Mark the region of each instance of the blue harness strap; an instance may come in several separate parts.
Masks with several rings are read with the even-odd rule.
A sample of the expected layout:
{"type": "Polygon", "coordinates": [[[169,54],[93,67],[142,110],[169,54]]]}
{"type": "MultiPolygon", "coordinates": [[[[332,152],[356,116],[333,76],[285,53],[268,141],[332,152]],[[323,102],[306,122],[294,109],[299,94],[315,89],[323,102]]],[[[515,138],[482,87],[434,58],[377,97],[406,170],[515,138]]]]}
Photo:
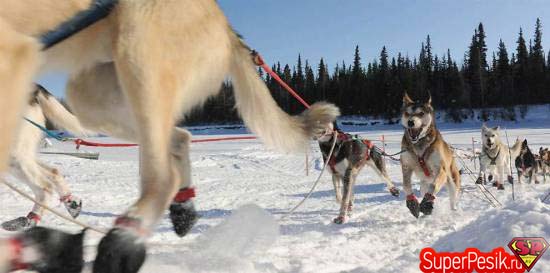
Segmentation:
{"type": "Polygon", "coordinates": [[[49,130],[43,126],[25,117],[24,118],[25,120],[41,130],[49,136],[56,139],[57,140],[62,142],[67,140],[67,139],[62,137],[61,134],[56,134],[49,130]]]}
{"type": "Polygon", "coordinates": [[[93,0],[91,6],[87,9],[79,12],[73,17],[57,26],[56,28],[41,35],[40,40],[43,45],[43,51],[51,47],[73,35],[96,22],[108,16],[111,11],[118,2],[118,0],[93,0]]]}

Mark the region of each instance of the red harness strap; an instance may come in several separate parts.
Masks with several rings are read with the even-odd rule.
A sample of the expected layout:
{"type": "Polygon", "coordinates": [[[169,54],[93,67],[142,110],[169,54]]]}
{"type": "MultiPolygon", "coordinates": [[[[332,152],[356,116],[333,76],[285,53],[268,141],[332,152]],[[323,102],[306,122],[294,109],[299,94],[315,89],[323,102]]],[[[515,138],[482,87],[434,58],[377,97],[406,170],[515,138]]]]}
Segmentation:
{"type": "Polygon", "coordinates": [[[183,188],[185,189],[180,189],[179,191],[174,198],[173,201],[178,203],[182,203],[196,196],[194,188],[183,188]]]}
{"type": "Polygon", "coordinates": [[[29,219],[33,220],[37,223],[40,222],[41,218],[41,216],[33,212],[29,212],[27,216],[25,216],[29,219]]]}
{"type": "Polygon", "coordinates": [[[374,146],[374,145],[371,141],[367,139],[364,139],[363,138],[362,143],[366,145],[368,149],[367,150],[365,154],[365,161],[369,160],[370,155],[370,151],[374,146]]]}
{"type": "Polygon", "coordinates": [[[424,158],[426,155],[428,151],[428,149],[426,149],[423,154],[422,156],[418,156],[418,162],[420,165],[422,169],[425,176],[429,177],[431,176],[431,172],[426,163],[424,158]]]}
{"type": "Polygon", "coordinates": [[[21,241],[15,238],[8,239],[8,243],[11,248],[12,255],[11,262],[11,268],[10,270],[14,271],[19,270],[23,270],[28,268],[28,265],[22,262],[21,259],[23,247],[21,241]]]}

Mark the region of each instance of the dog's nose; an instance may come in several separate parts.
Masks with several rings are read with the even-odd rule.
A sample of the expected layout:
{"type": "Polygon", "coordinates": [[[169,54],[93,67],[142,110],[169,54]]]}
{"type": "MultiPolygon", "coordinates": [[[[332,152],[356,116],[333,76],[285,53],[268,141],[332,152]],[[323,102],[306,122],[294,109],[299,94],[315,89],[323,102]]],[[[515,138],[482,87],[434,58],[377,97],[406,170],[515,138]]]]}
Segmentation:
{"type": "Polygon", "coordinates": [[[412,120],[409,120],[407,124],[409,128],[410,127],[414,127],[415,124],[414,123],[412,120]]]}

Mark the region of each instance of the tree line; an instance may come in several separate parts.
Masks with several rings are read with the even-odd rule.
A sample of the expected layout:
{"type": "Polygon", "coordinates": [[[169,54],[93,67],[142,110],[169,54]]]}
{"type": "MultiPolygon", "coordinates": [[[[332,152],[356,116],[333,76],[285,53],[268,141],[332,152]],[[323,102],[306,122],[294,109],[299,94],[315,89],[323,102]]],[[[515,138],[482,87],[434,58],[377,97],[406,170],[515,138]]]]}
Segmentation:
{"type": "MultiPolygon", "coordinates": [[[[474,30],[469,47],[465,53],[462,62],[457,62],[449,50],[443,55],[434,54],[429,36],[422,42],[419,55],[412,57],[399,53],[391,59],[384,45],[377,59],[364,65],[361,60],[359,46],[355,47],[353,63],[347,64],[343,61],[336,64],[333,70],[329,70],[323,57],[314,65],[299,55],[296,64],[282,64],[278,62],[272,66],[272,70],[299,93],[307,102],[330,101],[339,106],[343,115],[367,115],[381,117],[391,123],[397,122],[400,113],[402,93],[406,90],[413,98],[426,99],[430,93],[436,109],[444,111],[446,120],[457,122],[470,118],[485,120],[491,119],[516,120],[518,113],[522,118],[526,114],[528,105],[550,103],[550,52],[545,54],[542,44],[542,27],[540,19],[536,19],[534,36],[528,42],[521,27],[513,51],[500,40],[497,50],[490,54],[485,40],[486,34],[482,23],[474,30]]],[[[198,107],[187,116],[184,125],[241,122],[234,108],[234,100],[231,83],[227,81],[222,85],[220,94],[209,99],[203,107],[198,107]]],[[[265,81],[277,103],[287,112],[294,114],[303,111],[303,106],[280,87],[272,77],[259,70],[259,74],[265,81]]]]}

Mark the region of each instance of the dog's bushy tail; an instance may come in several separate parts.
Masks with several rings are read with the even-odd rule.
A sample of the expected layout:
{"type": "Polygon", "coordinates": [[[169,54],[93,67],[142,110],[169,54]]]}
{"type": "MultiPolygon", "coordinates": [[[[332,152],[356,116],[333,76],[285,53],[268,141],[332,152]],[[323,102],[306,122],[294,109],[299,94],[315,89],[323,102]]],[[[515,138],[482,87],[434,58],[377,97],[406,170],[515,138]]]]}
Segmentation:
{"type": "Polygon", "coordinates": [[[236,102],[237,109],[248,128],[257,135],[269,146],[289,152],[303,151],[308,140],[313,136],[321,133],[329,123],[332,123],[340,113],[338,108],[332,104],[321,102],[311,105],[311,108],[296,116],[291,116],[286,113],[278,106],[264,82],[259,76],[249,51],[240,41],[236,41],[233,50],[233,58],[230,72],[235,92],[236,102]]]}
{"type": "Polygon", "coordinates": [[[521,148],[523,140],[518,138],[512,147],[510,147],[510,154],[512,159],[512,163],[513,163],[516,157],[519,156],[519,155],[521,148]]]}
{"type": "Polygon", "coordinates": [[[94,134],[84,128],[76,117],[71,113],[51,94],[47,90],[38,84],[36,87],[37,89],[35,95],[37,101],[40,106],[45,117],[57,126],[68,131],[77,136],[86,136],[94,134]]]}

